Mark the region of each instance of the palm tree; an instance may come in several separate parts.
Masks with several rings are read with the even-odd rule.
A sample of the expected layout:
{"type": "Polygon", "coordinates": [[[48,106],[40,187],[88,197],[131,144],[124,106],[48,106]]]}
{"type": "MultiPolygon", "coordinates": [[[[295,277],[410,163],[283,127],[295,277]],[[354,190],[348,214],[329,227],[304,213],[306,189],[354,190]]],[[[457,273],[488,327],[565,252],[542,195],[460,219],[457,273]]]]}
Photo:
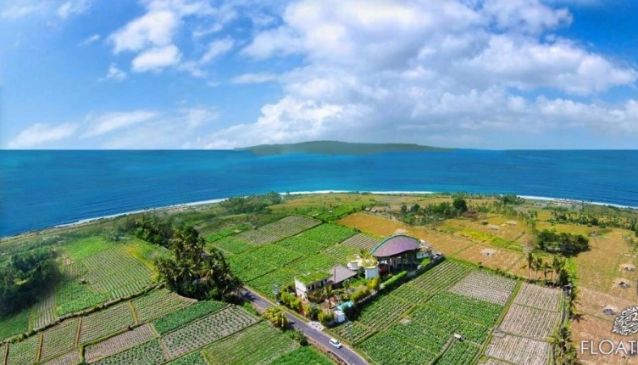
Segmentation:
{"type": "Polygon", "coordinates": [[[528,275],[528,277],[532,278],[531,277],[531,269],[533,268],[534,260],[535,260],[534,256],[532,252],[528,252],[527,257],[528,275]]]}
{"type": "Polygon", "coordinates": [[[274,326],[282,329],[287,328],[289,323],[284,311],[281,306],[273,306],[269,308],[264,312],[264,317],[270,321],[274,326]]]}

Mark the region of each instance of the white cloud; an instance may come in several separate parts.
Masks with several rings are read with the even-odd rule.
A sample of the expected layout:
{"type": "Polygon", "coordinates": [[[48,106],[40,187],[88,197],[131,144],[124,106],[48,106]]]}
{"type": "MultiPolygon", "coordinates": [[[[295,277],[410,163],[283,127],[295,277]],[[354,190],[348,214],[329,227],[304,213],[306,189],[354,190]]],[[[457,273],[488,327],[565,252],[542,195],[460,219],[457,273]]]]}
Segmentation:
{"type": "MultiPolygon", "coordinates": [[[[259,59],[295,54],[304,60],[303,65],[278,77],[285,95],[278,101],[264,106],[258,120],[218,131],[207,140],[209,146],[237,146],[270,142],[285,142],[313,138],[329,138],[365,140],[402,140],[450,145],[466,143],[479,147],[513,145],[533,146],[534,140],[506,140],[501,136],[522,133],[541,134],[563,129],[591,130],[607,134],[617,131],[636,133],[637,117],[633,99],[622,105],[611,105],[598,101],[596,96],[614,87],[635,85],[638,75],[635,69],[618,63],[575,42],[552,35],[553,30],[571,25],[572,15],[564,8],[556,8],[536,0],[414,1],[405,2],[353,0],[345,3],[334,0],[320,1],[297,1],[288,5],[283,13],[281,25],[258,33],[241,53],[259,59]],[[313,118],[300,115],[300,110],[323,110],[324,106],[336,112],[322,118],[313,118]],[[524,95],[542,95],[550,89],[553,98],[524,95]]],[[[233,81],[259,79],[251,74],[233,81]]]]}
{"type": "Polygon", "coordinates": [[[201,58],[200,63],[207,63],[220,56],[228,52],[234,47],[234,42],[231,37],[227,37],[222,39],[216,40],[210,43],[207,50],[201,58]]]}
{"type": "Polygon", "coordinates": [[[93,34],[84,39],[80,42],[79,41],[78,46],[87,46],[92,44],[100,40],[101,38],[102,37],[98,34],[93,34]]]}
{"type": "Polygon", "coordinates": [[[163,47],[151,48],[141,53],[133,59],[132,64],[133,70],[137,72],[153,71],[157,71],[170,66],[177,65],[181,57],[181,55],[178,49],[175,45],[169,45],[163,47]]]}
{"type": "Polygon", "coordinates": [[[6,19],[11,19],[15,20],[29,16],[33,14],[41,12],[44,9],[43,4],[37,3],[27,2],[21,1],[23,2],[14,2],[9,6],[5,6],[0,13],[0,17],[6,19]]]}
{"type": "Polygon", "coordinates": [[[56,13],[59,18],[65,19],[71,16],[81,14],[85,12],[89,9],[91,4],[89,0],[67,0],[60,5],[57,9],[56,13]]]}
{"type": "Polygon", "coordinates": [[[103,114],[96,116],[89,116],[87,123],[87,129],[83,135],[83,137],[93,137],[102,135],[133,126],[133,125],[146,122],[157,116],[156,112],[145,110],[134,110],[136,111],[124,112],[115,112],[103,114]]]}
{"type": "Polygon", "coordinates": [[[172,39],[177,27],[179,20],[173,12],[165,10],[156,10],[149,12],[127,24],[126,26],[112,34],[110,38],[113,44],[115,53],[119,53],[123,51],[139,51],[149,47],[155,47],[166,46],[172,43],[172,39]]]}
{"type": "Polygon", "coordinates": [[[107,71],[107,73],[103,80],[107,80],[122,81],[126,79],[127,78],[127,74],[116,66],[116,65],[112,63],[109,67],[107,71]]]}
{"type": "Polygon", "coordinates": [[[20,132],[19,134],[8,143],[8,148],[15,149],[34,148],[48,143],[55,142],[65,139],[73,135],[78,128],[78,124],[67,123],[54,126],[48,125],[49,124],[36,123],[20,132]]]}
{"type": "Polygon", "coordinates": [[[231,82],[234,84],[256,84],[277,81],[278,77],[276,74],[270,73],[246,73],[233,78],[231,82]]]}

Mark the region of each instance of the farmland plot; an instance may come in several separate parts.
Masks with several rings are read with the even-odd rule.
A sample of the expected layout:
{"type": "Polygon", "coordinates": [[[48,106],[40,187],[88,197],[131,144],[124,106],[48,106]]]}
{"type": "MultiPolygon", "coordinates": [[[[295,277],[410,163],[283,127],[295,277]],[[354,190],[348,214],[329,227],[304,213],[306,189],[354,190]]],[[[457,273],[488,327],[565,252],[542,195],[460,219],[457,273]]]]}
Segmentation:
{"type": "Polygon", "coordinates": [[[292,261],[301,257],[301,254],[275,245],[265,245],[260,248],[237,255],[231,256],[229,259],[231,265],[231,269],[244,281],[249,281],[282,267],[292,261]]]}
{"type": "Polygon", "coordinates": [[[9,346],[8,365],[29,365],[34,363],[37,361],[38,353],[38,348],[40,340],[40,335],[34,335],[22,341],[10,344],[9,346]]]}
{"type": "Polygon", "coordinates": [[[543,340],[550,336],[560,321],[560,313],[545,311],[512,303],[503,321],[500,326],[500,329],[505,332],[517,335],[543,340]]]}
{"type": "Polygon", "coordinates": [[[562,294],[560,290],[543,287],[526,283],[523,283],[519,292],[514,300],[514,303],[549,311],[559,311],[560,299],[562,294]]]}
{"type": "Polygon", "coordinates": [[[167,314],[188,306],[194,302],[192,299],[187,299],[165,289],[158,290],[154,290],[140,297],[133,299],[132,303],[135,310],[138,322],[139,323],[150,321],[161,317],[167,314]]]}
{"type": "Polygon", "coordinates": [[[159,334],[164,334],[170,332],[179,328],[186,324],[204,316],[219,311],[228,305],[226,303],[212,300],[208,301],[201,301],[162,317],[152,323],[159,334]]]}
{"type": "Polygon", "coordinates": [[[296,273],[285,268],[273,271],[248,282],[248,286],[259,291],[270,299],[274,299],[275,295],[274,292],[275,288],[281,289],[286,285],[293,283],[296,273]]]}
{"type": "Polygon", "coordinates": [[[458,365],[469,364],[473,362],[472,360],[479,354],[480,348],[473,344],[468,342],[464,342],[454,341],[444,354],[440,357],[436,363],[438,365],[458,365]]]}
{"type": "Polygon", "coordinates": [[[91,363],[103,358],[110,356],[136,346],[144,343],[154,338],[155,334],[150,325],[146,324],[135,329],[110,338],[106,340],[93,345],[87,346],[85,349],[85,357],[87,362],[91,363]]]}
{"type": "Polygon", "coordinates": [[[378,333],[363,342],[360,347],[372,359],[375,364],[397,364],[402,365],[425,364],[431,362],[436,355],[430,354],[420,348],[405,341],[402,337],[392,334],[378,333]]]}
{"type": "Polygon", "coordinates": [[[264,322],[261,322],[214,343],[205,348],[203,352],[210,365],[216,365],[266,364],[271,362],[278,357],[285,353],[292,351],[299,346],[287,336],[264,322]]]}
{"type": "Polygon", "coordinates": [[[301,233],[299,237],[322,243],[327,246],[341,242],[355,234],[355,231],[350,228],[339,225],[327,223],[329,224],[323,224],[319,226],[301,233]]]}
{"type": "Polygon", "coordinates": [[[439,308],[482,325],[487,326],[492,326],[496,321],[501,313],[502,307],[491,303],[484,302],[450,293],[439,293],[426,304],[430,306],[435,306],[439,308]]]}
{"type": "Polygon", "coordinates": [[[516,284],[514,280],[481,271],[474,271],[450,288],[450,292],[457,294],[503,306],[505,305],[516,284]]]}
{"type": "Polygon", "coordinates": [[[390,327],[387,332],[402,338],[406,342],[410,343],[421,348],[433,356],[438,353],[448,340],[450,336],[450,334],[433,327],[426,325],[422,322],[412,321],[408,323],[397,323],[390,327]]]}
{"type": "Polygon", "coordinates": [[[130,306],[128,302],[123,302],[100,311],[92,313],[82,318],[79,341],[82,344],[87,343],[105,337],[109,336],[122,331],[134,324],[134,319],[132,315],[130,306]]]}
{"type": "Polygon", "coordinates": [[[82,278],[88,271],[85,265],[81,262],[73,262],[62,266],[62,271],[65,278],[56,288],[55,292],[56,314],[60,316],[95,306],[109,299],[107,293],[100,293],[92,290],[90,286],[81,282],[82,278]]]}
{"type": "Polygon", "coordinates": [[[131,295],[137,293],[152,283],[150,270],[141,262],[125,253],[121,248],[99,252],[101,253],[87,257],[84,261],[88,268],[88,271],[84,277],[95,291],[106,293],[113,299],[131,295]]]}
{"type": "Polygon", "coordinates": [[[166,364],[170,365],[208,365],[201,352],[196,351],[174,360],[166,364]]]}
{"type": "Polygon", "coordinates": [[[310,346],[305,346],[293,351],[278,358],[273,362],[272,361],[271,365],[297,365],[301,364],[324,365],[331,365],[334,363],[321,354],[316,350],[310,346]]]}
{"type": "Polygon", "coordinates": [[[242,309],[238,307],[233,306],[194,321],[183,327],[166,335],[162,340],[168,352],[170,358],[176,358],[191,351],[210,343],[216,340],[232,334],[257,322],[257,318],[242,309]]]}
{"type": "Polygon", "coordinates": [[[427,291],[419,289],[414,286],[412,286],[405,284],[407,285],[402,285],[397,288],[392,290],[389,295],[400,298],[408,302],[416,304],[422,304],[426,302],[430,299],[433,294],[427,291]]]}
{"type": "Polygon", "coordinates": [[[232,236],[228,236],[217,240],[207,245],[207,246],[211,245],[223,251],[227,254],[238,254],[256,247],[242,240],[232,236]]]}
{"type": "Polygon", "coordinates": [[[525,365],[544,365],[548,363],[550,347],[548,343],[531,339],[508,335],[501,337],[494,336],[486,351],[486,355],[498,359],[507,361],[511,363],[525,365]]]}
{"type": "Polygon", "coordinates": [[[369,250],[380,243],[381,240],[365,234],[359,233],[349,238],[342,242],[343,245],[351,246],[360,249],[364,249],[369,250]]]}
{"type": "Polygon", "coordinates": [[[48,360],[66,353],[74,349],[78,331],[80,319],[78,318],[74,318],[65,321],[47,330],[42,333],[43,337],[40,360],[48,360]]]}
{"type": "Polygon", "coordinates": [[[357,321],[349,321],[337,327],[333,330],[337,335],[344,339],[351,344],[358,344],[371,335],[375,333],[375,330],[357,321]]]}
{"type": "Polygon", "coordinates": [[[469,273],[472,269],[470,266],[456,262],[448,261],[444,261],[428,271],[405,284],[404,284],[433,294],[447,289],[469,273]]]}
{"type": "Polygon", "coordinates": [[[363,309],[357,320],[367,326],[379,330],[385,328],[400,317],[409,309],[413,307],[414,305],[410,303],[388,295],[389,296],[381,296],[363,309]]]}
{"type": "Polygon", "coordinates": [[[100,360],[94,363],[100,365],[121,365],[125,364],[146,365],[157,365],[166,361],[159,340],[155,339],[152,340],[100,360]]]}
{"type": "Polygon", "coordinates": [[[45,365],[73,365],[78,364],[81,362],[81,358],[80,354],[78,350],[75,350],[68,353],[46,362],[45,365]]]}
{"type": "Polygon", "coordinates": [[[289,216],[275,222],[265,225],[254,230],[243,232],[237,235],[237,238],[252,244],[260,245],[275,242],[287,237],[294,235],[322,223],[312,218],[296,216],[289,216]]]}
{"type": "Polygon", "coordinates": [[[44,327],[57,320],[57,317],[55,309],[55,291],[51,290],[51,292],[44,297],[35,304],[31,310],[29,316],[30,329],[39,329],[44,327]]]}

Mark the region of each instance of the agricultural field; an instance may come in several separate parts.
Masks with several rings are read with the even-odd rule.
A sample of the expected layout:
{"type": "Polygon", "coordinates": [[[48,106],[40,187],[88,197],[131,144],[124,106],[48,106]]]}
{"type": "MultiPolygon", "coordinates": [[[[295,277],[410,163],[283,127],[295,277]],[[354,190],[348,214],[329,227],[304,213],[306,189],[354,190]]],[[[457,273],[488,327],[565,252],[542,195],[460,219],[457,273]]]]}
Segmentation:
{"type": "Polygon", "coordinates": [[[335,334],[362,351],[376,364],[416,364],[429,363],[435,360],[445,364],[462,364],[475,362],[490,333],[494,329],[506,303],[500,299],[503,295],[489,296],[479,290],[485,284],[503,292],[507,303],[516,282],[512,280],[496,277],[465,264],[453,261],[444,261],[433,268],[366,305],[356,320],[347,322],[331,330],[335,334]],[[455,294],[453,290],[460,287],[470,288],[465,295],[455,294]],[[456,332],[464,337],[464,342],[458,342],[453,336],[456,332]],[[471,288],[472,283],[478,288],[471,288]]]}
{"type": "Polygon", "coordinates": [[[135,314],[137,323],[142,323],[157,319],[187,306],[193,303],[195,301],[180,296],[165,289],[154,290],[142,296],[136,298],[131,301],[135,314]]]}
{"type": "Polygon", "coordinates": [[[497,360],[507,361],[518,364],[546,364],[549,359],[549,338],[560,323],[562,316],[561,310],[562,292],[558,289],[544,288],[529,284],[523,283],[499,327],[499,331],[493,337],[484,355],[497,360]]]}
{"type": "Polygon", "coordinates": [[[206,347],[202,352],[210,365],[229,365],[258,364],[269,363],[282,355],[295,350],[299,345],[287,336],[274,328],[265,322],[261,322],[214,343],[206,347]]]}
{"type": "Polygon", "coordinates": [[[297,349],[276,359],[270,364],[275,365],[296,365],[301,364],[324,365],[332,365],[333,363],[327,358],[316,350],[309,346],[305,346],[297,349]]]}
{"type": "Polygon", "coordinates": [[[88,315],[82,318],[81,323],[79,337],[79,344],[89,343],[101,338],[107,337],[125,330],[130,326],[135,324],[131,305],[127,302],[123,302],[105,309],[88,315]]]}
{"type": "Polygon", "coordinates": [[[85,348],[85,357],[87,362],[92,363],[100,359],[108,357],[151,340],[157,336],[150,325],[144,325],[93,345],[90,345],[85,348]]]}
{"type": "Polygon", "coordinates": [[[43,337],[40,352],[40,360],[48,360],[64,354],[71,351],[75,348],[80,322],[79,318],[72,318],[74,319],[67,320],[41,333],[43,337]]]}
{"type": "Polygon", "coordinates": [[[194,321],[175,331],[165,335],[162,339],[168,354],[171,359],[176,358],[214,341],[239,331],[244,328],[256,323],[258,319],[244,310],[233,306],[194,321]]]}
{"type": "Polygon", "coordinates": [[[450,292],[462,295],[500,305],[505,305],[516,284],[516,281],[492,274],[480,271],[476,271],[471,273],[456,284],[450,290],[450,292]]]}
{"type": "Polygon", "coordinates": [[[289,216],[276,222],[264,225],[254,230],[243,232],[237,235],[237,238],[248,243],[259,245],[276,242],[282,239],[296,234],[320,224],[321,222],[311,218],[299,216],[289,216]]]}
{"type": "Polygon", "coordinates": [[[355,248],[360,249],[370,250],[381,242],[381,239],[376,238],[365,234],[359,233],[342,242],[343,245],[351,246],[355,248]]]}
{"type": "Polygon", "coordinates": [[[212,300],[210,301],[201,301],[179,310],[168,314],[154,321],[153,325],[156,331],[161,335],[171,332],[199,318],[216,312],[226,307],[227,303],[212,300]]]}

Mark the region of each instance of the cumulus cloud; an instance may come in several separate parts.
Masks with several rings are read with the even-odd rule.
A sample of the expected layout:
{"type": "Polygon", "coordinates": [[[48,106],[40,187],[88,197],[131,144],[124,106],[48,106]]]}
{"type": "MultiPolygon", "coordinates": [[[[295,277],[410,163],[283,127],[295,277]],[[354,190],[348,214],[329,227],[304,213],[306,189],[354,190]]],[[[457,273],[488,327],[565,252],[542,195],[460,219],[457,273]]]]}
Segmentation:
{"type": "Polygon", "coordinates": [[[415,1],[306,1],[290,3],[282,13],[280,24],[260,32],[240,51],[245,56],[261,60],[293,55],[302,59],[302,65],[278,77],[285,93],[280,100],[264,106],[257,121],[229,127],[210,136],[207,146],[237,146],[268,142],[283,142],[319,138],[344,138],[360,140],[402,140],[449,145],[493,146],[507,143],[500,136],[522,132],[539,134],[562,129],[636,132],[635,100],[614,106],[600,101],[596,96],[615,87],[635,85],[638,75],[634,68],[616,62],[572,40],[554,36],[553,31],[571,24],[573,16],[566,8],[553,6],[538,0],[415,1]],[[552,97],[542,96],[549,91],[552,97]]]}
{"type": "Polygon", "coordinates": [[[125,51],[139,51],[145,48],[150,47],[166,46],[172,43],[173,36],[178,24],[178,18],[173,12],[165,10],[150,11],[129,23],[124,27],[111,35],[110,40],[112,41],[115,53],[119,53],[125,51]]]}
{"type": "Polygon", "coordinates": [[[66,0],[57,8],[56,13],[59,18],[65,19],[71,16],[81,14],[85,12],[89,9],[91,4],[89,0],[66,0]]]}
{"type": "Polygon", "coordinates": [[[36,123],[20,132],[19,134],[8,143],[8,148],[14,149],[35,148],[42,145],[63,140],[73,135],[78,128],[78,124],[67,123],[56,125],[51,125],[40,123],[36,123]]]}

